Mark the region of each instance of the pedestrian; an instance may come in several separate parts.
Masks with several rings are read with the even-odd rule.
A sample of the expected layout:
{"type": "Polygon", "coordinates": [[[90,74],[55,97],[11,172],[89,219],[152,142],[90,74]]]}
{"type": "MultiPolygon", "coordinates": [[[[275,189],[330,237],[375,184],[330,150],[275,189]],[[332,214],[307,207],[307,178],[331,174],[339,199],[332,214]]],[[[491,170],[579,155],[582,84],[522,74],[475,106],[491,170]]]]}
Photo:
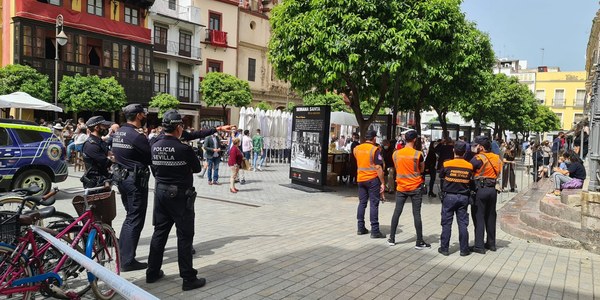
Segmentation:
{"type": "MultiPolygon", "coordinates": [[[[242,150],[244,158],[246,161],[246,163],[249,163],[252,149],[252,140],[249,135],[249,130],[244,130],[241,143],[242,145],[242,150]]],[[[242,169],[241,169],[241,180],[240,182],[242,185],[246,183],[245,176],[246,170],[242,169]]]]}
{"type": "Polygon", "coordinates": [[[66,158],[69,159],[71,158],[71,154],[73,151],[77,152],[81,152],[83,149],[83,145],[88,138],[87,130],[87,126],[85,124],[81,126],[78,126],[77,133],[74,134],[74,141],[70,144],[68,145],[67,150],[66,158]]]}
{"type": "Polygon", "coordinates": [[[428,148],[427,155],[425,159],[424,168],[424,173],[429,175],[430,178],[429,183],[429,187],[428,196],[432,198],[438,197],[434,192],[435,181],[437,173],[436,165],[437,161],[437,155],[435,149],[437,145],[437,141],[431,141],[428,148]]]}
{"type": "Polygon", "coordinates": [[[562,155],[567,165],[567,169],[562,169],[559,167],[555,167],[552,176],[554,182],[555,188],[552,194],[551,192],[550,196],[560,197],[562,189],[578,189],[582,187],[584,182],[586,178],[586,171],[582,161],[577,153],[571,150],[569,150],[562,155]]]}
{"type": "Polygon", "coordinates": [[[476,192],[474,203],[471,207],[471,211],[475,229],[475,244],[470,250],[481,254],[485,254],[486,250],[496,251],[496,217],[497,189],[496,187],[499,173],[502,168],[502,162],[499,156],[491,151],[491,142],[486,136],[479,136],[475,138],[472,150],[477,155],[470,161],[474,169],[474,177],[476,192]],[[487,234],[487,240],[484,245],[484,235],[487,234]]]}
{"type": "Polygon", "coordinates": [[[378,133],[374,130],[369,130],[365,137],[365,142],[355,147],[353,152],[357,162],[357,176],[359,203],[357,213],[358,229],[357,234],[361,235],[369,233],[365,226],[364,216],[368,202],[370,209],[371,238],[385,238],[385,235],[380,231],[378,219],[378,209],[382,194],[385,188],[383,165],[384,164],[380,149],[374,144],[378,133]]]}
{"type": "Polygon", "coordinates": [[[350,163],[349,180],[349,184],[356,184],[357,172],[357,163],[356,159],[354,155],[354,148],[360,144],[360,140],[359,135],[358,133],[353,133],[352,136],[352,141],[350,144],[350,152],[349,157],[350,163]]]}
{"type": "Polygon", "coordinates": [[[169,236],[172,226],[176,225],[177,245],[177,257],[180,278],[183,278],[182,290],[186,291],[202,287],[206,282],[205,278],[197,278],[197,270],[193,268],[192,245],[195,226],[194,222],[195,218],[194,205],[197,194],[193,185],[193,174],[201,171],[201,165],[191,146],[184,144],[180,141],[183,131],[183,121],[181,115],[175,110],[169,110],[163,115],[164,136],[156,141],[152,146],[152,170],[156,180],[153,219],[154,230],[150,244],[150,250],[148,258],[148,268],[146,272],[146,283],[153,283],[164,277],[165,273],[161,269],[165,246],[169,236]]]}
{"type": "Polygon", "coordinates": [[[252,138],[253,152],[253,162],[252,166],[254,171],[258,170],[257,169],[262,172],[262,166],[265,159],[264,146],[264,140],[262,136],[261,135],[261,130],[257,128],[256,133],[252,138]],[[257,160],[260,156],[260,160],[257,166],[257,160]]]}
{"type": "Polygon", "coordinates": [[[120,233],[119,244],[121,252],[121,271],[125,272],[144,269],[148,264],[136,261],[136,252],[141,232],[144,226],[146,216],[148,200],[148,182],[150,174],[149,167],[151,160],[150,146],[146,136],[139,130],[146,125],[147,111],[141,104],[131,104],[123,108],[123,112],[127,121],[113,134],[112,150],[119,168],[124,170],[129,174],[126,178],[117,184],[126,213],[125,219],[120,233]]]}
{"type": "Polygon", "coordinates": [[[412,208],[413,218],[417,237],[415,249],[421,250],[432,246],[423,240],[421,212],[422,198],[421,186],[425,183],[422,175],[424,168],[424,158],[422,152],[414,148],[416,139],[419,138],[418,134],[415,130],[411,130],[405,133],[405,146],[401,149],[394,152],[393,156],[396,172],[396,203],[391,222],[391,229],[388,244],[393,247],[396,244],[395,237],[399,219],[403,210],[405,202],[410,198],[412,202],[412,208]]]}
{"type": "Polygon", "coordinates": [[[459,232],[460,256],[466,256],[470,255],[469,244],[468,223],[469,223],[467,210],[473,187],[473,165],[463,158],[467,148],[467,144],[463,141],[457,141],[454,146],[454,159],[444,162],[443,167],[440,172],[441,189],[443,196],[442,200],[441,219],[442,232],[440,238],[440,246],[437,251],[444,256],[449,256],[449,245],[454,214],[456,216],[459,232]]]}
{"type": "Polygon", "coordinates": [[[83,145],[83,159],[86,171],[81,179],[84,188],[92,188],[102,186],[106,180],[110,178],[110,174],[109,169],[115,157],[109,157],[109,149],[107,144],[101,139],[108,131],[108,127],[114,123],[105,120],[103,116],[94,116],[89,119],[86,125],[90,130],[90,134],[87,140],[83,145]]]}
{"type": "Polygon", "coordinates": [[[230,150],[229,156],[228,163],[231,169],[230,188],[230,193],[237,193],[239,190],[235,188],[235,179],[236,179],[244,158],[242,153],[239,149],[240,139],[236,137],[232,141],[232,146],[230,150]]]}
{"type": "Polygon", "coordinates": [[[392,157],[394,150],[391,146],[390,140],[384,139],[382,142],[383,149],[381,151],[384,162],[384,176],[386,185],[385,192],[388,193],[392,193],[395,189],[395,168],[392,157]]]}
{"type": "Polygon", "coordinates": [[[208,163],[207,165],[208,183],[210,185],[219,185],[219,167],[221,160],[221,154],[222,154],[220,146],[221,142],[218,132],[216,132],[211,136],[205,138],[204,143],[206,159],[208,163]]]}
{"type": "Polygon", "coordinates": [[[551,169],[555,167],[557,163],[559,154],[564,144],[565,136],[564,132],[560,131],[558,135],[553,141],[551,150],[552,152],[552,160],[551,169]]]}

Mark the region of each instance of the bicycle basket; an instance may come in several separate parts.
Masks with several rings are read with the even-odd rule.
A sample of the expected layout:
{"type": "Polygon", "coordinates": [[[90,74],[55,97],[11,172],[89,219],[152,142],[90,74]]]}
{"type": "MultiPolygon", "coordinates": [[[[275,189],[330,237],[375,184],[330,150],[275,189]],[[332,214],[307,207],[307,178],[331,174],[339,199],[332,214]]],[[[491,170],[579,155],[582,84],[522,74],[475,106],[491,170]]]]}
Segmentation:
{"type": "MultiPolygon", "coordinates": [[[[107,192],[89,195],[87,197],[87,201],[90,206],[95,219],[110,225],[112,221],[116,216],[116,209],[115,192],[111,191],[107,192]]],[[[85,205],[83,196],[75,196],[72,201],[74,207],[79,216],[83,215],[85,211],[85,205]]]]}
{"type": "Polygon", "coordinates": [[[0,211],[0,241],[8,244],[12,244],[20,234],[20,227],[17,221],[17,214],[13,211],[0,211]]]}

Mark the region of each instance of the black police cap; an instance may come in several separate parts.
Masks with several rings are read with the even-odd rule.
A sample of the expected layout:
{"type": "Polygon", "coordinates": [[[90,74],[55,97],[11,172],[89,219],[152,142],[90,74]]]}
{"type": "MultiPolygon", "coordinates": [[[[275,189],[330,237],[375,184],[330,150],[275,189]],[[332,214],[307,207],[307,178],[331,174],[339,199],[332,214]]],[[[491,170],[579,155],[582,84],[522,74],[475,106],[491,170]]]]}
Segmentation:
{"type": "Polygon", "coordinates": [[[466,151],[467,145],[464,141],[458,140],[460,141],[456,141],[454,145],[454,151],[457,153],[465,153],[466,151]]]}
{"type": "Polygon", "coordinates": [[[481,145],[486,143],[490,141],[489,140],[488,137],[484,136],[477,136],[476,138],[475,136],[474,143],[480,145],[481,145]]]}
{"type": "Polygon", "coordinates": [[[92,127],[99,125],[104,125],[109,126],[113,124],[113,122],[105,120],[103,116],[93,116],[86,122],[86,126],[91,128],[92,127]]]}
{"type": "Polygon", "coordinates": [[[373,130],[369,130],[366,134],[365,138],[369,140],[370,140],[376,137],[377,135],[377,131],[373,130]]]}
{"type": "Polygon", "coordinates": [[[164,113],[162,122],[163,126],[167,126],[171,125],[182,124],[183,120],[181,115],[177,110],[171,109],[164,113]]]}
{"type": "Polygon", "coordinates": [[[413,130],[409,130],[409,131],[405,133],[405,138],[407,141],[411,141],[416,139],[418,136],[418,135],[417,131],[413,130]]]}
{"type": "Polygon", "coordinates": [[[147,113],[147,109],[146,109],[140,104],[130,104],[126,106],[122,109],[122,110],[125,115],[128,115],[140,113],[147,113]]]}

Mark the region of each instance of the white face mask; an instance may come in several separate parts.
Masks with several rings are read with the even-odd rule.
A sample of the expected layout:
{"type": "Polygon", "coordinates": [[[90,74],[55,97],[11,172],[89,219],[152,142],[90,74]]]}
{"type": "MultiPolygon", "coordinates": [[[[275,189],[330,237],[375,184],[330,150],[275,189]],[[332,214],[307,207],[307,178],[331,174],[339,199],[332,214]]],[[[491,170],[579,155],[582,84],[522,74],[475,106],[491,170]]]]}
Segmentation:
{"type": "Polygon", "coordinates": [[[474,145],[472,146],[471,147],[471,152],[475,153],[479,153],[479,149],[478,145],[474,145]]]}

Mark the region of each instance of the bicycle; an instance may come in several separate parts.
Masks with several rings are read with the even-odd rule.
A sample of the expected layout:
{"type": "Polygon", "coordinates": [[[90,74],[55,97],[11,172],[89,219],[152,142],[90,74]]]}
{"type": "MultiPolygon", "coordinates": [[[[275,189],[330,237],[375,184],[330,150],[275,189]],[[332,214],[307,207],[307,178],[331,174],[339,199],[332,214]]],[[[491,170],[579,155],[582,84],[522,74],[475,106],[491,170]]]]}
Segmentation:
{"type": "MultiPolygon", "coordinates": [[[[86,277],[84,269],[66,255],[61,255],[59,260],[55,263],[58,258],[55,254],[47,255],[48,251],[54,253],[51,243],[40,245],[30,227],[21,235],[20,227],[33,224],[36,219],[42,219],[51,216],[55,210],[52,206],[22,214],[26,202],[31,201],[38,205],[51,205],[54,201],[53,197],[45,201],[38,197],[23,197],[21,206],[16,213],[5,217],[0,224],[0,234],[13,235],[17,242],[15,246],[0,243],[0,295],[15,296],[29,299],[38,291],[44,295],[66,299],[77,299],[91,288],[98,299],[111,299],[116,291],[89,272],[86,277]],[[48,257],[53,256],[55,261],[48,261],[48,257]]],[[[68,244],[105,267],[111,268],[117,275],[120,271],[120,259],[117,238],[112,227],[95,219],[95,206],[88,203],[88,196],[90,192],[108,190],[112,193],[109,185],[96,188],[85,189],[83,200],[83,209],[79,217],[58,233],[50,228],[45,230],[68,244]],[[75,227],[77,231],[76,237],[72,239],[67,235],[72,233],[75,227]]]]}

